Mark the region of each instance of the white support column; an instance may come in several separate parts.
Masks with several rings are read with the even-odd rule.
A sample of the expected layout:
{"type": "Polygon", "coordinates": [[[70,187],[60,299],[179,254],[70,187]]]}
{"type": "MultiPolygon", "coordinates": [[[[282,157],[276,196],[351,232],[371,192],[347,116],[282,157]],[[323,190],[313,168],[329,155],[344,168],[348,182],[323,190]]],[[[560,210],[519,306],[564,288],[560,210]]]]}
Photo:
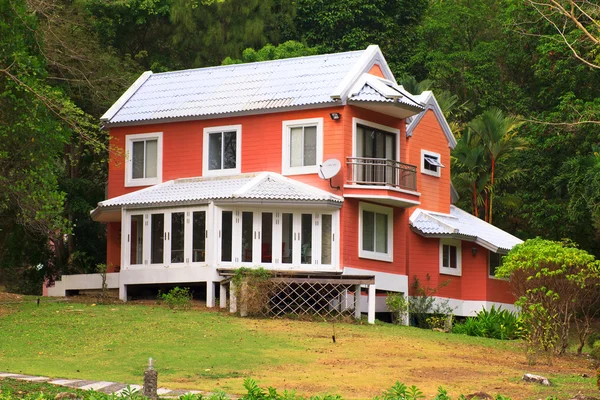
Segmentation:
{"type": "Polygon", "coordinates": [[[211,308],[215,307],[215,299],[214,282],[210,280],[206,282],[206,307],[211,308]]]}
{"type": "Polygon", "coordinates": [[[230,313],[234,313],[237,312],[237,301],[235,293],[236,290],[235,285],[233,282],[230,282],[230,313]]]}
{"type": "Polygon", "coordinates": [[[120,285],[119,288],[119,299],[123,301],[123,302],[127,302],[127,286],[125,285],[120,285]]]}
{"type": "Polygon", "coordinates": [[[355,292],[354,296],[355,304],[355,312],[354,316],[356,320],[361,318],[361,286],[362,285],[359,284],[355,285],[355,292]]]}
{"type": "Polygon", "coordinates": [[[220,291],[219,304],[220,308],[226,308],[227,302],[227,300],[226,295],[227,297],[226,286],[222,283],[220,283],[219,288],[220,286],[220,291]]]}
{"type": "Polygon", "coordinates": [[[246,281],[245,280],[242,284],[241,289],[241,293],[240,316],[243,317],[247,317],[248,315],[247,304],[246,300],[247,296],[248,286],[246,281]]]}
{"type": "MultiPolygon", "coordinates": [[[[401,324],[405,326],[409,326],[409,316],[408,309],[407,309],[403,317],[403,321],[401,321],[401,324]]],[[[406,304],[408,304],[409,300],[408,293],[403,293],[405,300],[406,304]]]]}
{"type": "Polygon", "coordinates": [[[375,284],[371,284],[370,286],[369,284],[368,295],[368,323],[370,324],[374,324],[375,322],[376,299],[376,288],[375,284]]]}

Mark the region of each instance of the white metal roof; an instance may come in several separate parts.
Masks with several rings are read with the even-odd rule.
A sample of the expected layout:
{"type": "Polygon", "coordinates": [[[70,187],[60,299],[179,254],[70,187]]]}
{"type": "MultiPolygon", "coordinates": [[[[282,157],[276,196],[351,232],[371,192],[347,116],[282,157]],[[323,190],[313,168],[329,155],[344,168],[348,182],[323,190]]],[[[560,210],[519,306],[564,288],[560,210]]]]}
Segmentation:
{"type": "Polygon", "coordinates": [[[366,51],[365,50],[234,65],[212,67],[154,74],[150,72],[144,73],[101,119],[110,123],[120,123],[171,118],[195,117],[228,113],[325,103],[337,104],[330,95],[366,51]]]}
{"type": "Polygon", "coordinates": [[[410,218],[410,225],[416,232],[424,236],[435,237],[451,237],[474,242],[494,252],[506,253],[513,247],[518,244],[522,243],[522,240],[468,213],[451,204],[450,214],[444,214],[421,209],[416,209],[412,214],[410,218]]]}
{"type": "Polygon", "coordinates": [[[245,200],[278,201],[287,202],[291,201],[311,203],[332,203],[341,205],[343,198],[301,182],[296,181],[271,172],[261,172],[263,173],[245,174],[227,177],[193,178],[186,178],[173,180],[100,202],[97,208],[91,212],[93,216],[105,209],[111,209],[125,207],[165,206],[207,202],[217,200],[245,200]]]}

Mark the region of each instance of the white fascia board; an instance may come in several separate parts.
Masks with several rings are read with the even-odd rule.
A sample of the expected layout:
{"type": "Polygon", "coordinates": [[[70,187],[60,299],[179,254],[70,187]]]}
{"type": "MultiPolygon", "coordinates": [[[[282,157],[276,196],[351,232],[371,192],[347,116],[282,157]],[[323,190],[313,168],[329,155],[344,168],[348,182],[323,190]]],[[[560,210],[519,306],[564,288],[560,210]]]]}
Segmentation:
{"type": "Polygon", "coordinates": [[[360,58],[350,70],[330,95],[331,99],[341,99],[345,101],[351,88],[359,77],[366,72],[377,62],[387,80],[395,82],[395,78],[384,57],[378,45],[369,45],[360,58]]]}
{"type": "Polygon", "coordinates": [[[449,125],[443,114],[439,105],[434,95],[431,91],[426,91],[421,94],[421,96],[425,95],[427,99],[424,103],[425,109],[415,117],[407,128],[406,137],[412,136],[412,132],[420,122],[423,117],[428,110],[432,110],[434,113],[447,139],[449,147],[452,149],[456,148],[457,143],[449,125]]]}
{"type": "Polygon", "coordinates": [[[121,96],[102,116],[100,120],[104,122],[109,122],[123,106],[133,95],[148,79],[152,75],[152,71],[145,71],[121,96]]]}

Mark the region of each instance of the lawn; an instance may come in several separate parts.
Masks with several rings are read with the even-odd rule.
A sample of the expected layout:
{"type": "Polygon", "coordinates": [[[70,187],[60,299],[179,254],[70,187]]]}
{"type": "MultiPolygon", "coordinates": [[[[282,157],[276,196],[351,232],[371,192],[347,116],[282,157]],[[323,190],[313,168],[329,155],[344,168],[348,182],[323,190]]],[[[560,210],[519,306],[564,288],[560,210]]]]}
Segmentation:
{"type": "Polygon", "coordinates": [[[595,374],[587,358],[569,356],[555,360],[553,366],[527,366],[520,343],[476,338],[384,324],[374,326],[335,324],[336,344],[331,340],[332,324],[281,320],[242,319],[222,313],[204,310],[174,311],[154,305],[106,305],[51,303],[43,301],[39,308],[32,302],[4,307],[4,313],[0,313],[0,371],[68,378],[140,383],[149,357],[153,358],[159,374],[159,385],[168,388],[209,390],[221,389],[233,394],[243,393],[243,378],[252,377],[262,386],[272,386],[281,390],[294,388],[299,394],[339,393],[345,398],[371,398],[398,381],[417,386],[431,397],[442,384],[453,397],[478,391],[510,396],[514,399],[535,399],[551,395],[567,399],[579,392],[596,396],[595,374]],[[550,389],[520,382],[520,377],[527,372],[548,376],[556,385],[550,389]]]}

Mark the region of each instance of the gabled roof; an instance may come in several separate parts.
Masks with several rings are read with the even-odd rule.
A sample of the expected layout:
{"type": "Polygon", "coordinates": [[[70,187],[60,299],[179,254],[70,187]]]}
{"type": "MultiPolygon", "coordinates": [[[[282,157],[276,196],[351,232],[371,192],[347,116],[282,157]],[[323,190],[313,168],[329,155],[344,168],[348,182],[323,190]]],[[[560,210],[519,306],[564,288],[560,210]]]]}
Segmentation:
{"type": "MultiPolygon", "coordinates": [[[[121,125],[160,122],[166,120],[183,120],[219,117],[223,115],[245,115],[259,112],[322,106],[344,105],[351,89],[363,74],[376,63],[381,69],[386,79],[376,78],[396,86],[394,78],[378,46],[372,45],[365,50],[233,65],[194,69],[154,74],[150,71],[143,73],[138,79],[101,118],[103,122],[113,125],[121,125]]],[[[403,102],[410,96],[403,92],[400,104],[416,106],[410,115],[423,109],[415,101],[403,102]]]]}
{"type": "Polygon", "coordinates": [[[454,149],[457,144],[456,140],[448,123],[444,116],[442,111],[434,95],[431,91],[425,91],[418,95],[413,96],[414,99],[421,103],[424,107],[423,111],[407,120],[407,136],[412,136],[414,130],[418,125],[423,117],[429,110],[433,111],[447,139],[450,148],[454,149]]]}
{"type": "Polygon", "coordinates": [[[463,240],[472,241],[493,252],[506,253],[516,245],[522,243],[522,240],[466,212],[451,204],[450,214],[444,214],[421,209],[416,209],[412,214],[409,220],[411,228],[416,232],[425,237],[452,238],[463,240]]]}
{"type": "Polygon", "coordinates": [[[246,204],[256,201],[263,203],[284,203],[295,202],[307,204],[329,204],[340,208],[344,198],[301,182],[270,172],[245,174],[228,177],[188,178],[172,180],[127,194],[103,201],[98,203],[98,207],[92,211],[92,218],[98,220],[101,212],[123,208],[134,208],[171,206],[207,203],[213,201],[235,202],[241,199],[246,204]]]}

